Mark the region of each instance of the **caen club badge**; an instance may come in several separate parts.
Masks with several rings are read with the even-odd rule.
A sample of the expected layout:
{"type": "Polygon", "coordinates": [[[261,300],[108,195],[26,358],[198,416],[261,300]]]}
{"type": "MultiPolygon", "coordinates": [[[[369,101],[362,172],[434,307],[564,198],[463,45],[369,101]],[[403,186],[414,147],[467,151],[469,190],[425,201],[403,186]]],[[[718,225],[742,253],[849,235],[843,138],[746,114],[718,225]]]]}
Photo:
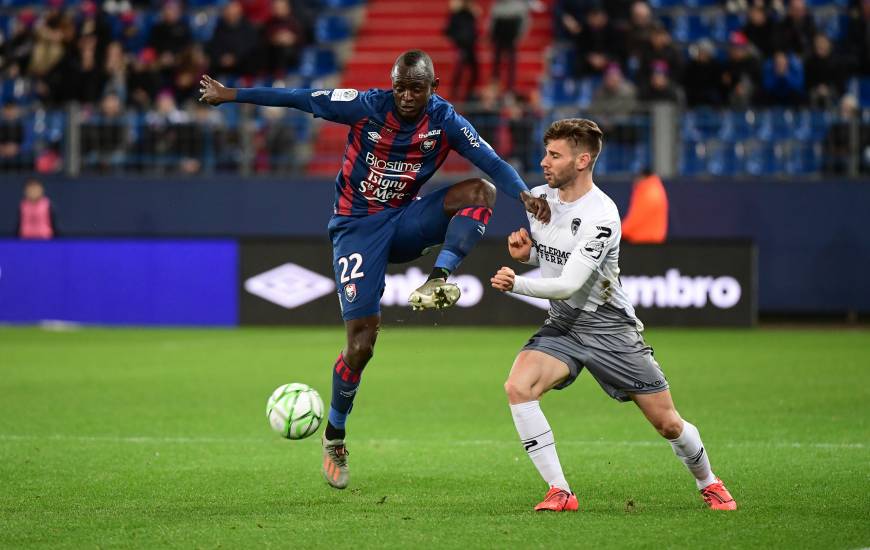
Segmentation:
{"type": "Polygon", "coordinates": [[[347,301],[352,302],[356,299],[357,295],[357,289],[355,283],[348,283],[344,288],[344,293],[347,301]]]}
{"type": "Polygon", "coordinates": [[[421,142],[420,149],[424,154],[429,153],[434,149],[436,144],[436,140],[432,139],[426,139],[421,142]]]}

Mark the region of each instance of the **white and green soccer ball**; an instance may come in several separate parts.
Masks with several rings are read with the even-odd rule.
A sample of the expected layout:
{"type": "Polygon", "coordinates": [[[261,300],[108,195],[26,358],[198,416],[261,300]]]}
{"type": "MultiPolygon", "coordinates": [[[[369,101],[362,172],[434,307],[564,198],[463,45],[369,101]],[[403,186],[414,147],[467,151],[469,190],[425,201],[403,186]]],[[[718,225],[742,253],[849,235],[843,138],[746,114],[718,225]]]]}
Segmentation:
{"type": "Polygon", "coordinates": [[[284,437],[289,439],[296,440],[305,438],[316,432],[323,418],[324,412],[323,402],[317,391],[305,384],[299,383],[290,383],[278,387],[272,394],[268,400],[266,414],[272,429],[284,437]]]}

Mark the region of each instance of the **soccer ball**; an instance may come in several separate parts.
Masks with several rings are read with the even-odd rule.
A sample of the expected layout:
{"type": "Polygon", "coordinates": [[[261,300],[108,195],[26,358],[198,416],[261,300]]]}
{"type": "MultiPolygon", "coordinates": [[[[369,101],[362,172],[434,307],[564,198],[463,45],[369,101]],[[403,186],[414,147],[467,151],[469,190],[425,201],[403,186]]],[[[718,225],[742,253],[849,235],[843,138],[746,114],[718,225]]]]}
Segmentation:
{"type": "Polygon", "coordinates": [[[305,384],[299,383],[290,383],[278,387],[269,398],[267,404],[266,415],[273,430],[288,439],[296,440],[305,438],[316,432],[323,418],[324,408],[322,400],[317,391],[305,384]]]}

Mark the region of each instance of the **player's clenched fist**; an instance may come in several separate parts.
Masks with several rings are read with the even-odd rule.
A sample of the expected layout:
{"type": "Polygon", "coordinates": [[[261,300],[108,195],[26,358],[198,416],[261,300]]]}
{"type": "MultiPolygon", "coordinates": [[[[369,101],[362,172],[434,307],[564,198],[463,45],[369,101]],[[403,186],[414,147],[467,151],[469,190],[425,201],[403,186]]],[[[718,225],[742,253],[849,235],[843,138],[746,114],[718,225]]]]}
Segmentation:
{"type": "Polygon", "coordinates": [[[509,252],[512,258],[521,262],[526,262],[529,260],[531,251],[532,241],[526,229],[521,227],[519,230],[511,233],[508,238],[508,246],[509,252]]]}
{"type": "Polygon", "coordinates": [[[513,288],[515,276],[515,272],[511,269],[507,267],[501,267],[497,273],[491,278],[491,284],[493,288],[504,292],[511,291],[513,288]]]}

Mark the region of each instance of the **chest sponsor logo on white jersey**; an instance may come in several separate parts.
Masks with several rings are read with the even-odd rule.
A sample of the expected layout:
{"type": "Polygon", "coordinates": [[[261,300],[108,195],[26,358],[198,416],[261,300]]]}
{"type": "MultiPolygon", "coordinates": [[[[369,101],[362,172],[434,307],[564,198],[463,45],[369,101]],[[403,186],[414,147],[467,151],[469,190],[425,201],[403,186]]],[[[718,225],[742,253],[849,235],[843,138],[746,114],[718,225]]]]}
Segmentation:
{"type": "Polygon", "coordinates": [[[537,253],[539,260],[547,261],[553,263],[564,265],[570,257],[572,253],[544,244],[533,241],[533,245],[537,253]]]}
{"type": "Polygon", "coordinates": [[[372,153],[367,151],[365,159],[366,163],[370,168],[366,179],[359,182],[358,189],[367,199],[379,202],[387,202],[391,200],[403,200],[408,198],[410,185],[416,179],[416,175],[422,167],[422,163],[414,163],[402,161],[388,161],[381,159],[372,153]]]}

